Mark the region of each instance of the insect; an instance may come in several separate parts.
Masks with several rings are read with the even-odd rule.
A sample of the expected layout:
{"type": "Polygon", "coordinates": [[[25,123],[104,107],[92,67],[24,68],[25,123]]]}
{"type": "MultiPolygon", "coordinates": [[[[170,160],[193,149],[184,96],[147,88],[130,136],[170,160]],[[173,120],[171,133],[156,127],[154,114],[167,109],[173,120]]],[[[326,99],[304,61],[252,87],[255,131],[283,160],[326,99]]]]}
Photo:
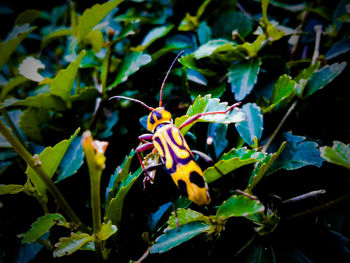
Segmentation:
{"type": "MultiPolygon", "coordinates": [[[[145,176],[145,180],[153,180],[147,173],[159,166],[164,166],[166,171],[168,172],[182,195],[186,196],[197,205],[206,205],[210,203],[210,197],[207,184],[205,181],[202,170],[196,162],[194,156],[195,151],[191,151],[185,139],[181,133],[182,128],[194,122],[204,115],[219,114],[225,114],[241,103],[236,103],[224,111],[208,112],[200,113],[193,116],[188,119],[177,128],[173,123],[171,113],[162,107],[162,96],[164,85],[171,69],[178,58],[182,53],[181,51],[172,63],[163,81],[160,91],[160,99],[158,108],[152,108],[141,101],[133,98],[121,96],[114,96],[109,99],[125,99],[139,103],[151,111],[147,120],[147,128],[151,133],[142,135],[138,137],[143,144],[136,148],[136,152],[144,172],[145,176]],[[148,167],[144,166],[140,153],[144,151],[152,149],[159,153],[162,163],[148,167]]],[[[196,152],[199,156],[203,157],[200,152],[196,152]]]]}

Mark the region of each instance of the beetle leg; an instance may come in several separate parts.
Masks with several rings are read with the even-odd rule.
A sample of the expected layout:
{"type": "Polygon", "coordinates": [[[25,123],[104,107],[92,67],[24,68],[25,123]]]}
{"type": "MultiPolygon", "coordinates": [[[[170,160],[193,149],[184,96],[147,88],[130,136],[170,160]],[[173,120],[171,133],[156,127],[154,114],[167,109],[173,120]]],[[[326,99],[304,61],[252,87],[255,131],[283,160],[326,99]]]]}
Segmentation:
{"type": "Polygon", "coordinates": [[[140,140],[145,143],[148,143],[149,140],[152,140],[153,136],[153,134],[144,134],[142,135],[141,135],[137,138],[140,140]]]}
{"type": "Polygon", "coordinates": [[[164,166],[164,164],[162,163],[158,163],[158,164],[147,166],[143,171],[143,172],[147,172],[155,170],[159,168],[160,167],[164,166]]]}
{"type": "Polygon", "coordinates": [[[221,114],[225,114],[241,104],[242,103],[238,102],[229,107],[227,110],[223,111],[208,112],[200,113],[197,114],[192,116],[183,123],[180,125],[179,130],[180,130],[186,126],[194,122],[200,118],[201,117],[206,115],[221,114]]]}
{"type": "Polygon", "coordinates": [[[195,150],[191,150],[192,153],[196,155],[202,159],[207,163],[210,165],[214,164],[213,163],[213,159],[211,157],[204,153],[200,151],[195,150]]]}
{"type": "Polygon", "coordinates": [[[143,187],[146,188],[146,182],[148,182],[149,181],[152,185],[154,182],[154,175],[153,177],[148,174],[148,172],[158,169],[160,167],[164,166],[164,164],[162,163],[158,163],[158,164],[148,166],[144,169],[143,170],[144,174],[145,172],[145,176],[143,180],[143,187]]]}
{"type": "Polygon", "coordinates": [[[152,180],[151,175],[150,177],[143,163],[143,161],[141,157],[140,152],[141,152],[145,151],[154,147],[153,143],[152,142],[148,142],[146,143],[141,145],[136,148],[136,152],[140,163],[142,167],[143,171],[145,175],[144,184],[145,186],[145,181],[152,180]]]}

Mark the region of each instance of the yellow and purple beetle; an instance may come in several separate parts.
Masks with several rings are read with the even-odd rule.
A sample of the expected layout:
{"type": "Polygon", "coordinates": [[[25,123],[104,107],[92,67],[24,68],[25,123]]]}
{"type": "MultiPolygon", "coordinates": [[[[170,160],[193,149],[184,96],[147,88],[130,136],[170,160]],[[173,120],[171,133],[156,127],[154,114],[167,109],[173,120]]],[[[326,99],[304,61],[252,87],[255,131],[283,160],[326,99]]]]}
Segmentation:
{"type": "Polygon", "coordinates": [[[210,203],[210,197],[207,184],[205,180],[201,169],[194,159],[194,155],[181,133],[181,129],[197,120],[204,115],[219,114],[225,114],[241,103],[236,103],[224,111],[208,112],[196,114],[188,119],[177,128],[173,123],[171,113],[165,110],[162,106],[162,93],[166,79],[172,67],[182,52],[180,52],[174,60],[167,73],[162,84],[160,92],[160,100],[158,108],[149,107],[143,102],[136,99],[122,96],[114,96],[109,99],[117,98],[130,100],[139,103],[151,111],[147,120],[147,129],[153,133],[140,135],[139,139],[144,143],[135,149],[147,180],[150,179],[148,172],[153,169],[158,165],[151,167],[144,167],[140,153],[153,148],[157,151],[166,170],[171,176],[174,182],[178,188],[181,194],[187,197],[197,205],[206,205],[210,203]]]}

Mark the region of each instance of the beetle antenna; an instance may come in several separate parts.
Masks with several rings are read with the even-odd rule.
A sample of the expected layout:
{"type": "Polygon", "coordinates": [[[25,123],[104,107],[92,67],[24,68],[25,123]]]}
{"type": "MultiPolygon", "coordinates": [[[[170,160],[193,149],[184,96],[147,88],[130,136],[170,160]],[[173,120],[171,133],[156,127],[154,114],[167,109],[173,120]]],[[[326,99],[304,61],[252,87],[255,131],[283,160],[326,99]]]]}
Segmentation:
{"type": "Polygon", "coordinates": [[[163,90],[165,83],[170,72],[173,66],[179,57],[180,55],[184,53],[183,49],[176,57],[172,63],[163,81],[160,92],[160,96],[159,107],[163,106],[162,105],[162,102],[163,90]]]}
{"type": "Polygon", "coordinates": [[[151,111],[155,109],[147,105],[143,102],[139,100],[133,98],[122,96],[114,96],[110,98],[107,100],[116,99],[124,99],[136,102],[142,105],[151,111]]]}

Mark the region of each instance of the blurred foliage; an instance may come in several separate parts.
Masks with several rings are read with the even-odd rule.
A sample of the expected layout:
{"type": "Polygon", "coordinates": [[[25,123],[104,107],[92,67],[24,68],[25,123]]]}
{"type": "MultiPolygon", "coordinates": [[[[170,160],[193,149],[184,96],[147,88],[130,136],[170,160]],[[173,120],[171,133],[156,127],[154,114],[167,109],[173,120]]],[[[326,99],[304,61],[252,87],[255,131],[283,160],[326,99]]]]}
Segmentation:
{"type": "MultiPolygon", "coordinates": [[[[348,89],[350,38],[350,1],[306,1],[264,0],[228,1],[210,0],[194,1],[172,0],[152,0],[70,1],[64,3],[50,2],[40,5],[35,2],[21,4],[17,1],[0,3],[0,13],[7,21],[0,35],[0,199],[0,262],[53,262],[85,260],[91,262],[91,257],[110,262],[213,262],[219,259],[224,262],[348,262],[350,258],[349,234],[350,166],[350,133],[348,100],[350,93],[348,89]],[[177,127],[196,114],[224,110],[238,101],[241,105],[226,114],[205,115],[181,130],[191,149],[203,151],[213,159],[212,163],[199,162],[209,187],[212,202],[204,207],[198,207],[180,194],[164,169],[153,171],[154,183],[143,182],[143,172],[133,150],[138,146],[138,136],[145,132],[147,110],[129,100],[108,100],[115,95],[132,97],[153,106],[158,104],[161,84],[171,63],[181,51],[185,51],[175,64],[164,87],[163,104],[172,114],[177,127]],[[78,225],[49,183],[56,185],[81,221],[78,225]],[[47,176],[48,183],[37,174],[38,169],[47,176]],[[12,137],[5,132],[10,129],[12,137]]],[[[147,165],[159,163],[157,152],[143,156],[147,165]]]]}

